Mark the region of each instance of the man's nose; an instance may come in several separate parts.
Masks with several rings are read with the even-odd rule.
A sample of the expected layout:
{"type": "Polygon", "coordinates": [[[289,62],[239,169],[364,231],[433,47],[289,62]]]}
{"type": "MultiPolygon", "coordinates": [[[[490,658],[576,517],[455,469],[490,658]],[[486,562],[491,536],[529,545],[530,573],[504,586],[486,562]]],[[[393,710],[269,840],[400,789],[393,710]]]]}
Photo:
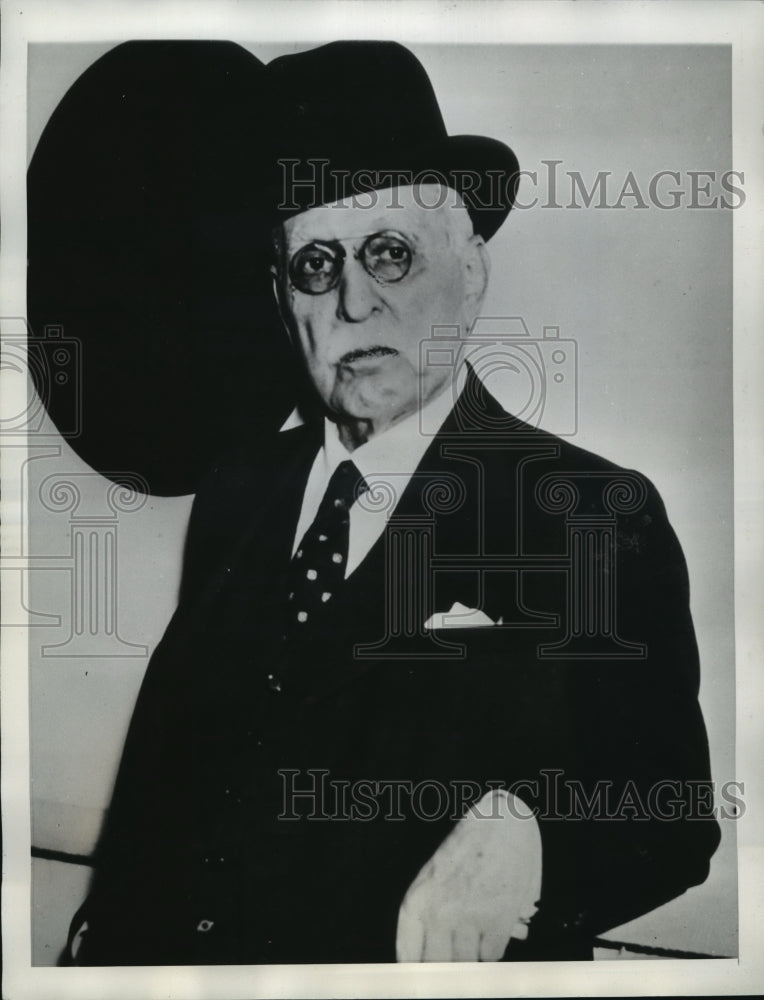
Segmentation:
{"type": "Polygon", "coordinates": [[[378,287],[375,281],[358,260],[349,255],[345,261],[341,278],[338,286],[337,317],[345,321],[355,323],[362,322],[375,312],[379,311],[380,303],[378,287]]]}

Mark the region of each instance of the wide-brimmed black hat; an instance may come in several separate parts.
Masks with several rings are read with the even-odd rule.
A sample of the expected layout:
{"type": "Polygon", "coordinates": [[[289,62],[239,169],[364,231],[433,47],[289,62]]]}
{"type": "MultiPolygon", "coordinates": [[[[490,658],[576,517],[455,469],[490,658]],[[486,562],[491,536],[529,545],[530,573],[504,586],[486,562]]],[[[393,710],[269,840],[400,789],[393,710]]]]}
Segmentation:
{"type": "Polygon", "coordinates": [[[89,67],[65,94],[41,136],[28,172],[28,312],[33,378],[54,423],[88,465],[114,479],[133,483],[140,476],[153,494],[190,494],[215,454],[238,437],[256,447],[263,435],[276,430],[294,403],[293,359],[274,303],[262,234],[269,231],[262,207],[266,150],[267,88],[264,63],[238,44],[215,41],[133,41],[114,47],[89,67]]]}
{"type": "Polygon", "coordinates": [[[448,135],[428,74],[415,56],[399,43],[374,41],[344,41],[277,58],[267,65],[266,74],[271,102],[274,176],[270,186],[273,215],[275,222],[305,210],[355,194],[410,184],[440,181],[461,194],[472,217],[475,230],[488,240],[504,221],[514,201],[519,179],[519,162],[510,148],[498,140],[476,135],[448,135]]]}

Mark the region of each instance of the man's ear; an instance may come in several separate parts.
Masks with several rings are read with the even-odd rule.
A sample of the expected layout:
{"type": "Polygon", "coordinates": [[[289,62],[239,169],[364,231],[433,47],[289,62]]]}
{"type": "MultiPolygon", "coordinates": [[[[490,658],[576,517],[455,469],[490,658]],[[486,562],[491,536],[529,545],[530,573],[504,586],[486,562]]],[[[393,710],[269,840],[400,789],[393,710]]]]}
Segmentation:
{"type": "Polygon", "coordinates": [[[477,234],[473,234],[468,241],[465,257],[465,292],[466,304],[473,319],[478,316],[486,293],[490,274],[490,258],[483,237],[477,234]]]}

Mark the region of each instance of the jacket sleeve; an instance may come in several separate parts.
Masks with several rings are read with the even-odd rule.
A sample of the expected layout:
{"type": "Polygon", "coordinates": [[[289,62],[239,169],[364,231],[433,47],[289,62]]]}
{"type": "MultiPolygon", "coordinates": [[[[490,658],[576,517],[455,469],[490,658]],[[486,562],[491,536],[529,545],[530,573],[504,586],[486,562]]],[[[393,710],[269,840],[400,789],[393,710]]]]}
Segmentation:
{"type": "Polygon", "coordinates": [[[529,933],[527,957],[564,957],[576,943],[645,914],[705,880],[721,834],[714,815],[708,744],[698,699],[700,677],[697,647],[690,610],[688,574],[683,554],[656,489],[646,480],[647,501],[636,514],[618,518],[615,561],[615,620],[620,639],[644,645],[642,657],[567,663],[568,736],[574,746],[550,811],[549,796],[538,802],[544,849],[544,874],[540,906],[529,933]]]}

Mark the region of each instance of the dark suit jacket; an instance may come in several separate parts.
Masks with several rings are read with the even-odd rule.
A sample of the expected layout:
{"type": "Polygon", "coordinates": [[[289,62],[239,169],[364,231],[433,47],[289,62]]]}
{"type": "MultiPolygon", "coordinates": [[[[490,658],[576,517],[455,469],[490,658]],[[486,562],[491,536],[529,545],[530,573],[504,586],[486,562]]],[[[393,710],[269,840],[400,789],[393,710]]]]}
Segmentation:
{"type": "Polygon", "coordinates": [[[320,441],[320,430],[306,425],[217,464],[194,502],[180,605],[149,666],[130,728],[90,894],[73,925],[90,924],[77,961],[83,964],[133,964],[394,961],[397,910],[409,884],[454,824],[453,810],[440,809],[436,789],[504,784],[537,809],[543,844],[543,890],[527,944],[511,947],[507,957],[566,958],[591,954],[591,937],[653,908],[704,880],[720,835],[700,790],[710,777],[706,736],[697,701],[699,677],[684,558],[656,490],[643,478],[512,418],[474,380],[421,461],[382,537],[332,601],[306,644],[283,641],[285,581],[304,486],[320,441]],[[316,773],[322,769],[330,781],[367,782],[366,795],[394,780],[421,783],[417,809],[405,793],[394,808],[357,808],[354,820],[316,773]],[[482,609],[502,626],[429,632],[420,627],[429,615],[456,602],[482,609]],[[288,787],[317,790],[315,796],[284,802],[288,787]]]}

